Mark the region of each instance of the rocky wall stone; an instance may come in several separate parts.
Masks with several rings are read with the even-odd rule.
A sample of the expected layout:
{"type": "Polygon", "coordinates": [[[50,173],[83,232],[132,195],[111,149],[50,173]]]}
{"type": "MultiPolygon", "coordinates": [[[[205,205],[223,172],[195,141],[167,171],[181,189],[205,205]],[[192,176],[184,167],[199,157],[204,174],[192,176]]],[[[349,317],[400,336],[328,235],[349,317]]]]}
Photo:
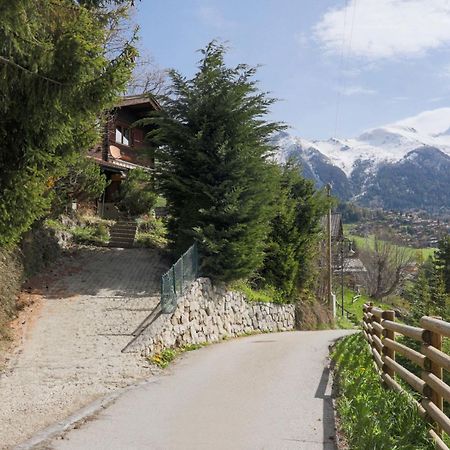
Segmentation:
{"type": "Polygon", "coordinates": [[[133,351],[142,351],[146,356],[160,351],[165,348],[204,343],[216,342],[227,337],[232,337],[254,332],[271,332],[293,330],[295,326],[295,306],[290,304],[258,303],[248,303],[243,293],[228,291],[221,287],[214,287],[208,278],[200,278],[193,283],[183,296],[179,299],[177,307],[172,314],[161,314],[135,341],[133,345],[133,351]]]}

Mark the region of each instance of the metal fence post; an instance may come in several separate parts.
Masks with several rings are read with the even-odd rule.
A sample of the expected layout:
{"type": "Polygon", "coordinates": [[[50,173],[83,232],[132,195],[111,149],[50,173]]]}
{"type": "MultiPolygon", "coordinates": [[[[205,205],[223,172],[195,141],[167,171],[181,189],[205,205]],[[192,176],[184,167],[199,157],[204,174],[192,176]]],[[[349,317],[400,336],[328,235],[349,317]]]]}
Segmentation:
{"type": "Polygon", "coordinates": [[[198,275],[198,263],[197,244],[195,242],[161,278],[161,305],[163,312],[168,313],[172,312],[175,308],[177,304],[178,298],[184,291],[187,284],[195,280],[198,275]],[[181,273],[177,275],[177,271],[181,269],[181,273]],[[181,284],[177,289],[177,283],[181,284]]]}
{"type": "Polygon", "coordinates": [[[181,273],[181,294],[183,294],[184,282],[184,255],[182,255],[181,259],[180,257],[181,273]]]}
{"type": "Polygon", "coordinates": [[[175,265],[173,265],[172,268],[172,277],[173,287],[173,291],[176,297],[177,293],[176,282],[176,278],[175,265]]]}

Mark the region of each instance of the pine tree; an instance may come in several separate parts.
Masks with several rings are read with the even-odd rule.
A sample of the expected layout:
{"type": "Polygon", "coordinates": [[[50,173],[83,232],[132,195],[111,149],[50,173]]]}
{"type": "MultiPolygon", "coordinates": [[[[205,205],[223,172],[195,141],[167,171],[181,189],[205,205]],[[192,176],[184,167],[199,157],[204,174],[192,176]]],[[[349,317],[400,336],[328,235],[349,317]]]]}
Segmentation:
{"type": "Polygon", "coordinates": [[[283,170],[280,176],[281,185],[278,192],[277,210],[277,214],[272,221],[263,267],[261,274],[264,284],[275,287],[288,299],[292,298],[296,287],[296,282],[298,275],[300,262],[298,257],[299,249],[301,245],[302,237],[296,225],[298,201],[293,195],[294,184],[299,180],[298,168],[287,165],[283,170]]]}
{"type": "Polygon", "coordinates": [[[423,315],[429,314],[432,308],[432,299],[430,285],[429,281],[431,273],[433,269],[432,260],[425,262],[420,268],[416,278],[413,284],[407,292],[406,296],[412,305],[411,311],[414,321],[417,323],[423,315]]]}
{"type": "Polygon", "coordinates": [[[450,294],[446,292],[444,276],[440,265],[437,259],[431,257],[422,264],[414,281],[407,291],[405,297],[409,300],[412,305],[412,315],[415,322],[419,324],[419,320],[423,315],[439,316],[447,320],[450,318],[450,294]]]}
{"type": "Polygon", "coordinates": [[[436,264],[437,268],[441,271],[445,286],[445,289],[448,294],[450,294],[450,236],[448,235],[440,240],[436,254],[436,264]]]}
{"type": "Polygon", "coordinates": [[[164,112],[145,121],[158,126],[157,130],[149,135],[150,139],[161,146],[157,154],[159,161],[159,183],[167,199],[171,219],[169,223],[169,236],[175,256],[187,249],[195,239],[200,244],[203,273],[217,280],[229,281],[248,277],[261,266],[264,256],[265,242],[274,212],[274,195],[276,183],[276,173],[266,159],[273,150],[268,139],[273,132],[282,128],[280,124],[267,121],[266,116],[274,100],[258,90],[254,77],[257,69],[242,65],[232,68],[227,67],[224,61],[226,49],[216,42],[211,42],[203,51],[196,75],[190,80],[175,71],[170,72],[172,83],[172,96],[164,100],[164,112]]]}
{"type": "MultiPolygon", "coordinates": [[[[59,178],[65,166],[64,159],[73,153],[85,151],[97,142],[99,134],[98,119],[103,110],[110,107],[125,87],[131,73],[136,52],[131,42],[122,42],[118,48],[111,49],[111,24],[120,19],[123,8],[118,11],[107,6],[107,1],[100,2],[104,7],[89,1],[89,8],[71,0],[14,0],[0,4],[0,90],[2,98],[0,104],[0,245],[12,244],[39,218],[47,212],[51,205],[53,180],[59,178]]],[[[118,43],[116,34],[114,44],[118,43]]]]}
{"type": "Polygon", "coordinates": [[[265,283],[275,287],[282,292],[287,300],[294,298],[298,292],[309,287],[310,282],[314,274],[313,265],[317,255],[318,243],[321,234],[320,219],[325,213],[328,205],[328,201],[324,193],[316,190],[312,181],[301,176],[301,168],[295,161],[290,161],[282,168],[281,181],[277,202],[278,212],[272,222],[272,228],[269,238],[264,265],[261,275],[265,283]]]}

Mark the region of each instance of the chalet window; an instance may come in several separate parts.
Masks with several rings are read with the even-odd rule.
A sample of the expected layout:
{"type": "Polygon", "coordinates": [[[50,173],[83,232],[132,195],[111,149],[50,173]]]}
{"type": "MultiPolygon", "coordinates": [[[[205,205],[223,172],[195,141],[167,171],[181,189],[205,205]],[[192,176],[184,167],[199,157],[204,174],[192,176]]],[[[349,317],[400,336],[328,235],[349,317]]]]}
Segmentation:
{"type": "Polygon", "coordinates": [[[123,127],[125,126],[118,125],[117,127],[116,125],[115,137],[115,141],[120,144],[128,146],[131,144],[130,133],[130,129],[127,127],[123,127]]]}

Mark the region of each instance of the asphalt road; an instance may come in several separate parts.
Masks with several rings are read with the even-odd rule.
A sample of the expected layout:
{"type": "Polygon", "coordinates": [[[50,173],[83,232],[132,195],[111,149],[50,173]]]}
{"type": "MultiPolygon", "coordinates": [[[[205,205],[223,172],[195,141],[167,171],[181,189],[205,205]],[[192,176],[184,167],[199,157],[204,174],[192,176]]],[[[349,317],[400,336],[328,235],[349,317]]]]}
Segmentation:
{"type": "Polygon", "coordinates": [[[334,416],[330,396],[330,385],[327,356],[329,344],[347,332],[340,330],[297,332],[257,335],[233,340],[187,353],[160,376],[126,393],[92,420],[66,434],[64,438],[53,441],[50,448],[65,450],[73,449],[118,450],[234,450],[335,449],[334,416]]]}

